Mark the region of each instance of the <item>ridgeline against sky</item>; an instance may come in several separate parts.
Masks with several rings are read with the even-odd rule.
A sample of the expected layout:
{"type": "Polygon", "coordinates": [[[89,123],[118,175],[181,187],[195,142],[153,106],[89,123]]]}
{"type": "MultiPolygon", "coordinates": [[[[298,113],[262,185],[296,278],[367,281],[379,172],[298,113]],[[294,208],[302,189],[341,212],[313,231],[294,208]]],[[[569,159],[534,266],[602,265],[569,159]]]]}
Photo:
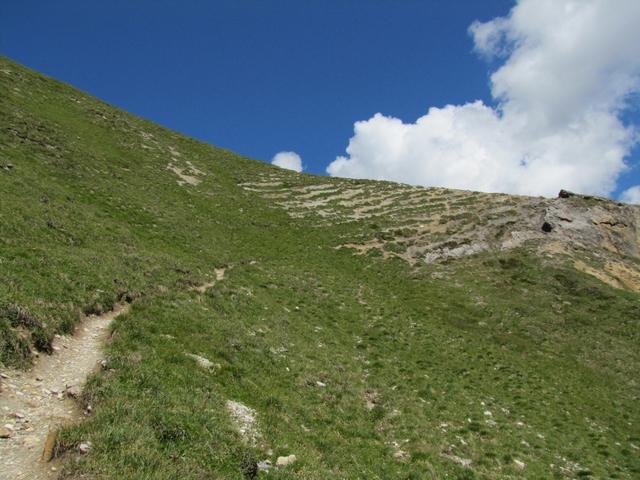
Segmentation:
{"type": "Polygon", "coordinates": [[[85,89],[117,105],[195,137],[264,160],[280,159],[275,163],[314,173],[400,181],[415,184],[552,196],[560,187],[639,202],[638,97],[640,66],[639,36],[640,4],[634,0],[619,0],[613,5],[605,0],[535,0],[471,2],[367,2],[367,9],[361,3],[332,0],[266,2],[221,0],[204,4],[150,1],[101,3],[70,0],[48,4],[30,0],[0,5],[0,52],[26,64],[85,89]]]}

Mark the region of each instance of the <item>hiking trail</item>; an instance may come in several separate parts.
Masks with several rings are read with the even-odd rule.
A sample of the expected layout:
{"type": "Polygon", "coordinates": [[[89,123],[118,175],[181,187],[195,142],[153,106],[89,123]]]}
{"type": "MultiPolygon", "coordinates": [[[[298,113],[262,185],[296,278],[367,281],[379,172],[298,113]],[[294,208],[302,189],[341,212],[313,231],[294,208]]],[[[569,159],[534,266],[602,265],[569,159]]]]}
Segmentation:
{"type": "MultiPolygon", "coordinates": [[[[103,357],[103,346],[108,334],[108,328],[113,319],[129,310],[129,303],[116,304],[114,309],[101,315],[86,316],[78,325],[74,334],[69,336],[56,336],[53,343],[54,354],[50,355],[40,354],[30,370],[0,369],[0,455],[4,465],[0,473],[0,480],[43,480],[57,478],[60,469],[57,460],[51,458],[56,432],[63,426],[83,419],[86,415],[73,398],[80,395],[89,374],[97,368],[103,357]]],[[[226,267],[214,269],[215,279],[192,288],[202,294],[225,278],[226,267]]],[[[88,450],[91,444],[81,444],[79,448],[88,450]]]]}
{"type": "Polygon", "coordinates": [[[79,395],[89,374],[97,368],[103,353],[102,347],[108,335],[108,327],[112,320],[128,310],[129,304],[118,304],[114,309],[101,315],[86,316],[79,324],[73,336],[56,336],[53,343],[54,353],[50,355],[40,355],[29,371],[1,369],[2,381],[0,395],[0,429],[6,438],[0,438],[0,456],[3,464],[0,474],[1,480],[38,480],[56,478],[60,466],[55,460],[49,462],[42,458],[46,443],[49,451],[43,457],[50,456],[54,435],[46,442],[50,432],[54,432],[64,425],[82,420],[85,416],[72,397],[79,395]]]}

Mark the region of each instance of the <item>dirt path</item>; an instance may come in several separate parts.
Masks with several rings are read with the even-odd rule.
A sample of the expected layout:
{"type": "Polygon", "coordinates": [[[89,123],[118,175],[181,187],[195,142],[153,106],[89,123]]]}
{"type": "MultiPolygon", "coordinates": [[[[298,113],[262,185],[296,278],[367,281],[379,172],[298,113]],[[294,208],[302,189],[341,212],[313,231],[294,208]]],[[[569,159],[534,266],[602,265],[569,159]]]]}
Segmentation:
{"type": "MultiPolygon", "coordinates": [[[[74,336],[56,337],[53,344],[54,355],[40,355],[31,371],[1,369],[0,388],[0,480],[46,480],[56,478],[60,467],[56,461],[43,461],[43,453],[50,432],[56,432],[61,426],[84,419],[84,414],[71,397],[80,394],[87,376],[96,369],[102,357],[102,346],[108,334],[108,326],[114,318],[128,310],[129,304],[120,304],[113,310],[102,315],[86,317],[79,325],[74,336]]],[[[225,278],[226,268],[215,268],[215,279],[193,288],[201,294],[225,278]]]]}
{"type": "Polygon", "coordinates": [[[2,370],[2,390],[0,394],[0,430],[10,438],[0,438],[0,480],[36,480],[56,478],[58,467],[55,462],[45,462],[41,460],[46,440],[50,430],[55,430],[61,426],[82,419],[83,415],[76,403],[65,394],[66,389],[72,387],[70,393],[81,391],[86,378],[97,366],[102,358],[102,346],[108,334],[108,326],[115,317],[127,311],[128,305],[117,305],[114,310],[99,316],[90,316],[80,323],[74,336],[57,337],[54,342],[54,354],[50,356],[41,355],[31,371],[2,370]]]}
{"type": "Polygon", "coordinates": [[[214,270],[215,274],[215,279],[209,282],[207,282],[192,288],[196,291],[200,293],[205,293],[209,289],[213,287],[216,283],[224,279],[227,267],[223,267],[221,268],[217,268],[214,270]]]}

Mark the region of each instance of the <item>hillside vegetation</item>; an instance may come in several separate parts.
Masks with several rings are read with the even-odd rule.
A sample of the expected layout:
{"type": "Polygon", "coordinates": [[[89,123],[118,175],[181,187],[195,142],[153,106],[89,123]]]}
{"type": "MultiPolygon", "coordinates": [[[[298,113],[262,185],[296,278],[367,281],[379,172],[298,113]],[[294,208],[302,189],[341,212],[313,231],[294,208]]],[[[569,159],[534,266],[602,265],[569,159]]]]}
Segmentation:
{"type": "Polygon", "coordinates": [[[294,174],[191,139],[112,107],[73,88],[0,57],[0,363],[3,368],[28,368],[35,353],[49,354],[53,335],[71,333],[83,313],[105,312],[121,301],[133,302],[128,312],[114,321],[103,368],[92,376],[78,401],[91,412],[84,421],[60,433],[56,453],[63,461],[62,479],[90,479],[329,479],[640,478],[640,256],[638,208],[578,195],[550,200],[294,174]],[[277,456],[297,456],[288,466],[275,468],[277,456]],[[91,441],[90,453],[80,456],[76,446],[91,441]],[[256,472],[256,462],[272,461],[270,470],[256,472]]]}

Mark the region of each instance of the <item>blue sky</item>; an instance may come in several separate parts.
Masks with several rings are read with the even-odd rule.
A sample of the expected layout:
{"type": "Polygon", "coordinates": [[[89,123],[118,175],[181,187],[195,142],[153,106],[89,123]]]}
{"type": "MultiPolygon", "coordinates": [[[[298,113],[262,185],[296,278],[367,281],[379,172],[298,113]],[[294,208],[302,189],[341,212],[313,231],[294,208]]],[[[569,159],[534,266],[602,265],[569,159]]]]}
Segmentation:
{"type": "MultiPolygon", "coordinates": [[[[217,1],[113,0],[108,1],[66,0],[55,1],[5,0],[0,6],[0,52],[32,68],[69,83],[108,102],[186,134],[267,162],[280,150],[293,150],[302,157],[305,171],[324,174],[328,165],[344,152],[354,132],[354,122],[370,120],[378,112],[410,124],[427,113],[428,108],[481,100],[493,108],[499,102],[491,95],[489,76],[505,59],[482,60],[474,48],[474,42],[467,30],[474,20],[485,22],[508,14],[515,2],[500,0],[467,1],[371,0],[221,0],[217,1]]],[[[638,168],[623,173],[614,194],[631,185],[640,184],[638,168]]],[[[640,123],[638,109],[624,112],[626,123],[640,123]]],[[[637,163],[637,147],[626,163],[637,163]]],[[[344,170],[347,176],[358,176],[352,170],[344,170]]],[[[375,178],[383,175],[373,172],[365,175],[375,178]]]]}

